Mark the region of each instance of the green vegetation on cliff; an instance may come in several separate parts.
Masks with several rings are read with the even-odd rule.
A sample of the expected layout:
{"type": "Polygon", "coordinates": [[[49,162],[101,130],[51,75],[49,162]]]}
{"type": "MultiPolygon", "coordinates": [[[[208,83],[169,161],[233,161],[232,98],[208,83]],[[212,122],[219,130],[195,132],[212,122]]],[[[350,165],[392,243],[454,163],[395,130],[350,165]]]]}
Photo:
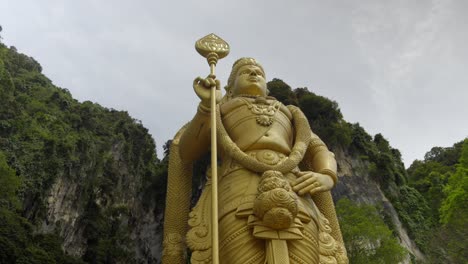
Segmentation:
{"type": "Polygon", "coordinates": [[[329,144],[334,145],[340,144],[345,147],[349,146],[352,140],[352,130],[349,124],[344,121],[342,114],[336,102],[310,92],[307,88],[298,88],[292,91],[290,86],[279,79],[274,79],[268,83],[269,95],[274,97],[286,105],[290,104],[299,106],[309,120],[313,131],[329,144]]]}
{"type": "Polygon", "coordinates": [[[398,241],[392,234],[392,232],[384,222],[376,208],[370,205],[362,205],[358,206],[346,198],[342,198],[337,203],[336,208],[345,242],[350,263],[355,264],[363,264],[374,263],[391,264],[398,263],[404,260],[406,252],[398,243],[398,241]]]}
{"type": "MultiPolygon", "coordinates": [[[[67,240],[64,228],[65,222],[47,223],[46,219],[53,217],[48,211],[49,195],[58,179],[69,183],[77,195],[71,205],[79,214],[75,224],[82,226],[85,246],[83,260],[90,263],[130,263],[134,261],[134,245],[130,242],[129,222],[132,193],[139,199],[147,198],[163,200],[165,189],[158,191],[155,187],[164,185],[164,168],[156,157],[154,141],[139,121],[132,118],[125,112],[105,108],[88,101],[81,103],[74,99],[67,90],[55,86],[41,73],[42,67],[32,58],[17,52],[14,47],[8,48],[0,43],[0,231],[0,263],[82,263],[62,251],[63,238],[67,240]],[[44,234],[36,234],[45,225],[48,231],[44,234]]],[[[63,221],[67,221],[67,215],[62,215],[63,221]]]]}
{"type": "Polygon", "coordinates": [[[431,224],[430,229],[419,231],[426,240],[426,250],[431,263],[466,263],[468,260],[468,254],[466,248],[468,244],[468,227],[467,223],[468,215],[468,139],[464,140],[446,148],[436,147],[427,152],[423,161],[415,160],[408,170],[410,185],[417,189],[428,203],[425,214],[431,224]]]}
{"type": "Polygon", "coordinates": [[[17,195],[21,186],[21,180],[16,174],[15,170],[10,167],[6,162],[5,155],[0,151],[0,263],[28,263],[32,264],[49,263],[77,264],[82,262],[79,260],[64,254],[61,248],[62,241],[60,237],[55,234],[34,234],[34,226],[25,218],[20,215],[21,204],[17,195]]]}

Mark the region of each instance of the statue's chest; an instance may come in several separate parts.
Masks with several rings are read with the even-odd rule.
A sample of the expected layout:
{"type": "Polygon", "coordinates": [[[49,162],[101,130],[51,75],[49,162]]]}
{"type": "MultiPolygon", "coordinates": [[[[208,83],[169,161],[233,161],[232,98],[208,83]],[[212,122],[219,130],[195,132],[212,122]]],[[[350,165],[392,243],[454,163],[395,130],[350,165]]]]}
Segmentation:
{"type": "Polygon", "coordinates": [[[241,98],[243,99],[235,99],[231,102],[222,106],[221,111],[223,124],[227,132],[233,141],[243,150],[255,148],[271,148],[275,149],[277,144],[281,145],[280,152],[287,152],[292,142],[293,131],[292,124],[287,112],[287,108],[277,101],[264,101],[261,103],[241,98]],[[257,142],[261,144],[256,146],[257,142]]]}

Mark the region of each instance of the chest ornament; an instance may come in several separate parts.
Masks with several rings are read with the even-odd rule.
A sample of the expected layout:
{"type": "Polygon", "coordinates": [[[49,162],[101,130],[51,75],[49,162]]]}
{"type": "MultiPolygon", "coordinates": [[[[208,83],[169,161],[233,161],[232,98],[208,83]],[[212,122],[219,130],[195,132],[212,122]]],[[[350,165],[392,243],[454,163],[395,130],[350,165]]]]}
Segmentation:
{"type": "Polygon", "coordinates": [[[265,100],[265,98],[259,97],[255,100],[255,104],[245,99],[243,99],[251,113],[255,115],[257,124],[267,127],[273,124],[274,120],[274,117],[276,113],[279,109],[281,104],[277,101],[272,102],[274,103],[270,103],[265,100]]]}

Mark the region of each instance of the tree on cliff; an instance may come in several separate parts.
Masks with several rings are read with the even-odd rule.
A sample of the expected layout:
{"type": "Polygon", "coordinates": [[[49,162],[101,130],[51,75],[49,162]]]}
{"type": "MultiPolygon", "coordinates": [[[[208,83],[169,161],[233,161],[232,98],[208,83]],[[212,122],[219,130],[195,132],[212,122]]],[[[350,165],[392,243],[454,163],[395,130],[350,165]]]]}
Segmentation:
{"type": "Polygon", "coordinates": [[[385,224],[375,207],[368,205],[357,205],[344,197],[337,204],[337,214],[339,218],[344,240],[347,250],[350,263],[355,264],[366,264],[371,263],[392,264],[402,262],[406,255],[406,250],[399,245],[397,239],[392,235],[392,231],[385,224]]]}
{"type": "Polygon", "coordinates": [[[468,251],[465,249],[468,244],[468,227],[466,223],[468,218],[468,139],[466,139],[463,144],[459,162],[456,166],[456,171],[449,177],[448,182],[444,189],[446,196],[440,208],[440,220],[442,224],[442,238],[446,245],[447,252],[452,263],[465,263],[468,259],[468,251]]]}
{"type": "MultiPolygon", "coordinates": [[[[427,202],[429,206],[427,210],[429,216],[427,218],[431,223],[430,229],[426,230],[421,229],[415,230],[418,236],[425,237],[426,242],[424,244],[429,263],[466,263],[468,260],[467,248],[468,242],[468,227],[466,223],[468,218],[468,139],[456,143],[450,147],[434,147],[426,153],[424,160],[418,160],[414,161],[408,170],[409,178],[409,184],[420,192],[427,202]]],[[[420,221],[416,225],[421,226],[420,221]]]]}

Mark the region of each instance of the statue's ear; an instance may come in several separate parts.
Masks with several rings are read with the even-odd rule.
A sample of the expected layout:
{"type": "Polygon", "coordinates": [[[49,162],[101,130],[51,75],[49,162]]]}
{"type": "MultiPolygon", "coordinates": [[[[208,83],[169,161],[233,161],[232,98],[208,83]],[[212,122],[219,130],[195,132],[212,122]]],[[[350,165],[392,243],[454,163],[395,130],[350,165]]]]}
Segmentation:
{"type": "Polygon", "coordinates": [[[268,88],[266,90],[266,95],[269,95],[270,92],[268,88]]]}

